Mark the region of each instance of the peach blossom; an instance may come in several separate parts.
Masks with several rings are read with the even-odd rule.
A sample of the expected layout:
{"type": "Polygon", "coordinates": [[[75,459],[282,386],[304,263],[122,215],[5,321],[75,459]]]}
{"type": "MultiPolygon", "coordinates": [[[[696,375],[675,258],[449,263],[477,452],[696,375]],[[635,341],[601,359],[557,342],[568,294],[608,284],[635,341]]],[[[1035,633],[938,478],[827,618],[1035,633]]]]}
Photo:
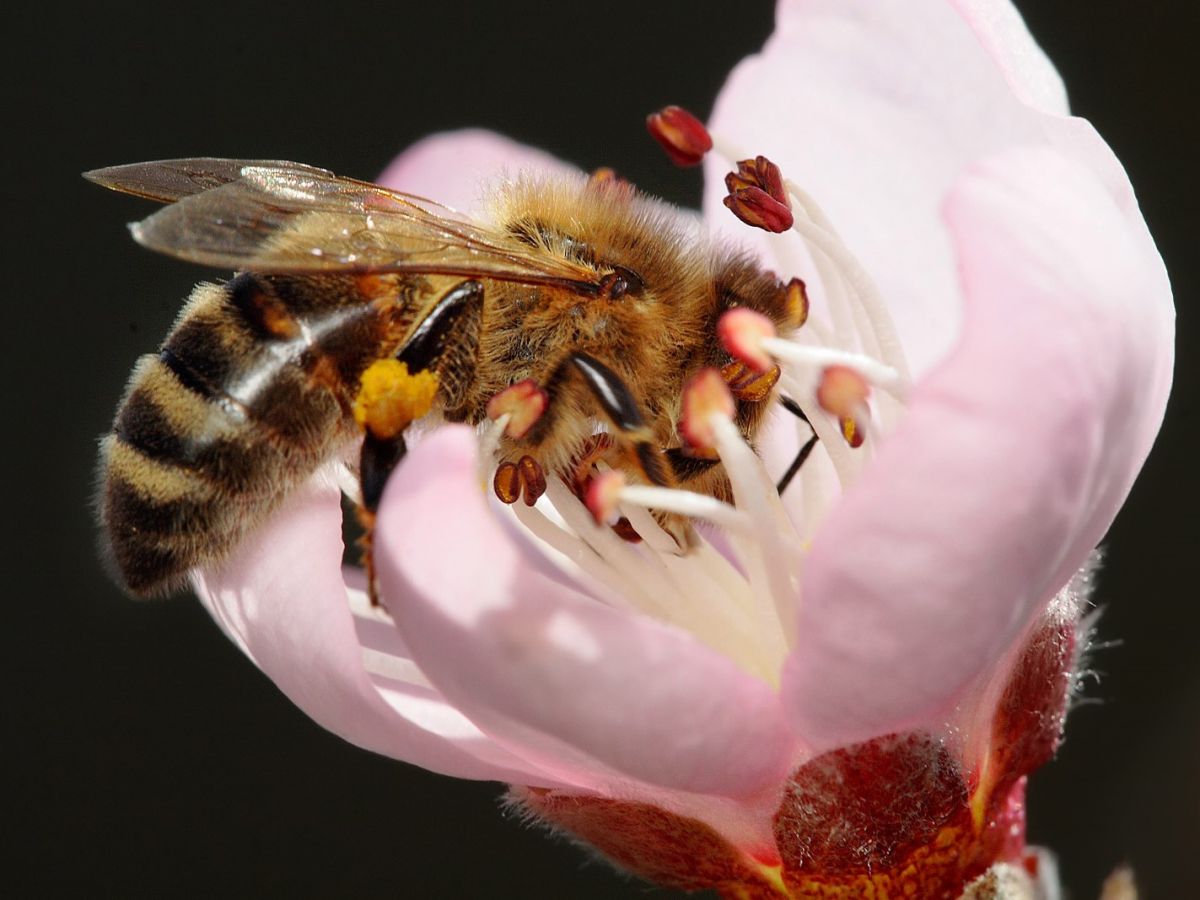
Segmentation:
{"type": "MultiPolygon", "coordinates": [[[[924,896],[955,896],[988,870],[1027,884],[1033,863],[1023,844],[1023,777],[1054,752],[1072,685],[1089,559],[1124,500],[1157,434],[1172,377],[1173,307],[1167,276],[1120,164],[1087,122],[1070,116],[1060,78],[1005,0],[780,0],[775,35],[731,74],[710,117],[704,216],[715,238],[751,245],[771,270],[809,282],[811,319],[792,339],[763,339],[822,440],[781,504],[771,484],[810,431],[781,415],[757,455],[714,419],[718,453],[734,476],[735,507],[620,487],[623,506],[648,540],[635,549],[596,524],[569,491],[553,484],[534,510],[503,508],[480,490],[480,436],[464,426],[439,427],[417,443],[387,485],[375,537],[384,611],[370,608],[354,573],[342,573],[338,478],[323,471],[224,565],[197,574],[196,589],[220,626],[294,702],[325,727],[362,747],[456,777],[505,781],[527,814],[587,839],[619,864],[666,884],[752,897],[805,896],[819,884],[896,889],[914,877],[924,896]],[[724,208],[724,173],[763,153],[785,176],[797,222],[781,235],[751,231],[724,208]],[[863,447],[852,450],[814,400],[823,364],[848,364],[870,384],[863,447]],[[692,556],[675,557],[641,509],[677,501],[723,527],[692,556]]],[[[487,132],[466,131],[430,137],[396,159],[381,181],[468,209],[492,179],[524,171],[570,173],[565,163],[487,132]]],[[[1041,891],[1054,881],[1043,859],[1041,891]]]]}

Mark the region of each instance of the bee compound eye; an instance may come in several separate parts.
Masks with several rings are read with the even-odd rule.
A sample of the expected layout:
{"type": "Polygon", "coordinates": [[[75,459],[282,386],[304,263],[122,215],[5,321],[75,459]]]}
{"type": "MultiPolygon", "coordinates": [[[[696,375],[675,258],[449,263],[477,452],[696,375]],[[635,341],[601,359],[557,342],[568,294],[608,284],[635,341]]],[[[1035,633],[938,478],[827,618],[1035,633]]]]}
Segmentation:
{"type": "Polygon", "coordinates": [[[624,283],[626,292],[635,296],[640,294],[644,291],[645,287],[643,280],[637,273],[632,270],[622,266],[615,266],[614,271],[624,283]]]}
{"type": "Polygon", "coordinates": [[[602,294],[609,299],[621,299],[627,295],[638,296],[644,289],[644,284],[641,278],[633,271],[623,266],[612,265],[613,271],[604,277],[602,284],[602,294]]]}

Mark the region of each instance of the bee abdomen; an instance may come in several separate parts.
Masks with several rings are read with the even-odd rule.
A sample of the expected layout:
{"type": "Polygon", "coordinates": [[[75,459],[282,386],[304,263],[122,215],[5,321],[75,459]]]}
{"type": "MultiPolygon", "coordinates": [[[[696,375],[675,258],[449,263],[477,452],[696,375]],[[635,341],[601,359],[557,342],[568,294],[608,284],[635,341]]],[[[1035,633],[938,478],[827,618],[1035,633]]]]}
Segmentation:
{"type": "Polygon", "coordinates": [[[275,505],[279,499],[327,457],[344,415],[327,387],[312,382],[301,365],[290,361],[275,367],[245,370],[246,365],[272,350],[230,300],[229,286],[201,285],[158,355],[141,358],[101,453],[100,514],[116,576],[131,593],[144,596],[165,592],[178,585],[190,568],[224,557],[275,505]],[[249,404],[229,395],[241,384],[255,384],[256,401],[249,404]]]}
{"type": "Polygon", "coordinates": [[[99,499],[101,515],[105,528],[108,554],[122,583],[133,593],[145,596],[174,588],[187,570],[210,554],[219,542],[218,536],[236,529],[238,523],[228,521],[219,488],[188,468],[149,457],[114,434],[105,439],[102,446],[103,483],[99,499]]]}

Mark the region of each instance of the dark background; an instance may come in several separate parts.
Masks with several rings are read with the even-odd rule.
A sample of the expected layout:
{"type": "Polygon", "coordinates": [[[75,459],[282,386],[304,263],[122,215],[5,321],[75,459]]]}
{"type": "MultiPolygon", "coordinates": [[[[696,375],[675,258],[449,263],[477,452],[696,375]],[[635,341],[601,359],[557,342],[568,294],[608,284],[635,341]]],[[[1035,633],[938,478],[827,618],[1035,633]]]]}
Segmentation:
{"type": "MultiPolygon", "coordinates": [[[[396,3],[384,14],[342,2],[319,16],[271,3],[235,11],[214,6],[69,14],[44,3],[6,21],[4,233],[4,385],[9,450],[18,454],[4,480],[16,513],[7,539],[6,714],[4,809],[11,825],[0,891],[11,896],[246,896],[619,897],[648,891],[505,817],[497,809],[498,786],[454,781],[367,754],[322,731],[282,698],[188,599],[136,605],[108,583],[94,557],[90,497],[94,451],[135,357],[156,345],[200,270],[140,251],[122,227],[148,207],[84,184],[77,173],[99,165],[185,155],[293,158],[369,179],[404,145],[430,131],[472,124],[493,127],[588,167],[612,165],[636,183],[684,205],[699,203],[700,176],[668,167],[642,129],[643,114],[672,101],[706,115],[726,71],[767,37],[773,16],[767,2],[739,12],[678,2],[471,5],[449,1],[412,8],[396,3]]],[[[1128,858],[1153,898],[1200,897],[1200,673],[1193,650],[1200,625],[1194,565],[1197,438],[1191,304],[1198,282],[1196,5],[1188,0],[1026,0],[1019,5],[1066,77],[1076,111],[1093,121],[1125,161],[1174,280],[1182,348],[1168,421],[1148,467],[1110,535],[1101,591],[1101,639],[1121,642],[1095,656],[1102,677],[1073,716],[1059,760],[1035,777],[1030,794],[1031,840],[1056,848],[1073,898],[1093,898],[1104,873],[1128,858]]]]}

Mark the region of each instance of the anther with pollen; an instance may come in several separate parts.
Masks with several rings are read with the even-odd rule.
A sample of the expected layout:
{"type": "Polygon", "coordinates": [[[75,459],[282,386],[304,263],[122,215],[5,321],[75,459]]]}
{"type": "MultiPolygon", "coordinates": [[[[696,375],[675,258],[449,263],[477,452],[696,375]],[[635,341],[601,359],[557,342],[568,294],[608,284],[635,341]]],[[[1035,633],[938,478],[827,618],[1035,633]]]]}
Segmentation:
{"type": "Polygon", "coordinates": [[[755,372],[764,373],[770,370],[774,364],[770,355],[763,347],[762,340],[776,336],[775,325],[767,316],[745,307],[728,310],[719,318],[717,325],[717,336],[722,346],[734,359],[742,362],[755,372]]]}
{"type": "Polygon", "coordinates": [[[647,129],[676,165],[686,167],[698,165],[713,146],[712,139],[704,125],[693,115],[682,107],[671,105],[647,117],[647,129]]]}
{"type": "Polygon", "coordinates": [[[596,475],[590,480],[583,500],[597,525],[611,524],[616,521],[621,490],[626,486],[626,480],[624,474],[613,469],[596,475]]]}
{"type": "Polygon", "coordinates": [[[682,402],[682,415],[678,430],[683,440],[685,451],[689,456],[712,459],[717,458],[715,429],[712,420],[716,416],[731,420],[736,412],[734,399],[720,371],[713,368],[705,368],[692,377],[684,387],[682,402]]]}
{"type": "Polygon", "coordinates": [[[779,380],[781,373],[780,366],[774,365],[763,372],[756,371],[738,359],[724,366],[720,371],[722,377],[726,382],[734,398],[744,402],[760,403],[766,400],[779,380]]]}
{"type": "Polygon", "coordinates": [[[493,481],[494,492],[501,501],[510,505],[523,497],[525,504],[532,507],[546,490],[547,485],[545,473],[540,464],[529,455],[521,457],[517,463],[505,462],[498,466],[493,481]]]}
{"type": "Polygon", "coordinates": [[[595,190],[613,191],[628,195],[632,195],[635,191],[633,184],[619,175],[611,167],[601,167],[596,169],[589,175],[588,186],[595,190]]]}
{"type": "Polygon", "coordinates": [[[837,417],[843,437],[852,449],[861,446],[865,436],[859,420],[865,421],[867,400],[870,392],[870,385],[860,373],[848,366],[834,365],[824,368],[816,394],[816,398],[821,408],[837,417]]]}
{"type": "Polygon", "coordinates": [[[726,174],[725,182],[728,193],[723,202],[740,220],[752,226],[776,233],[781,233],[790,229],[795,222],[782,175],[777,165],[761,155],[754,159],[739,161],[737,171],[726,174]]]}
{"type": "Polygon", "coordinates": [[[548,399],[546,392],[532,379],[524,379],[499,392],[490,399],[486,408],[487,417],[494,421],[505,415],[509,416],[504,432],[506,436],[512,439],[519,439],[525,436],[546,410],[548,399]]]}
{"type": "Polygon", "coordinates": [[[805,282],[799,278],[793,277],[783,288],[785,296],[785,307],[792,325],[796,328],[802,327],[807,321],[810,308],[809,299],[805,282]]]}

